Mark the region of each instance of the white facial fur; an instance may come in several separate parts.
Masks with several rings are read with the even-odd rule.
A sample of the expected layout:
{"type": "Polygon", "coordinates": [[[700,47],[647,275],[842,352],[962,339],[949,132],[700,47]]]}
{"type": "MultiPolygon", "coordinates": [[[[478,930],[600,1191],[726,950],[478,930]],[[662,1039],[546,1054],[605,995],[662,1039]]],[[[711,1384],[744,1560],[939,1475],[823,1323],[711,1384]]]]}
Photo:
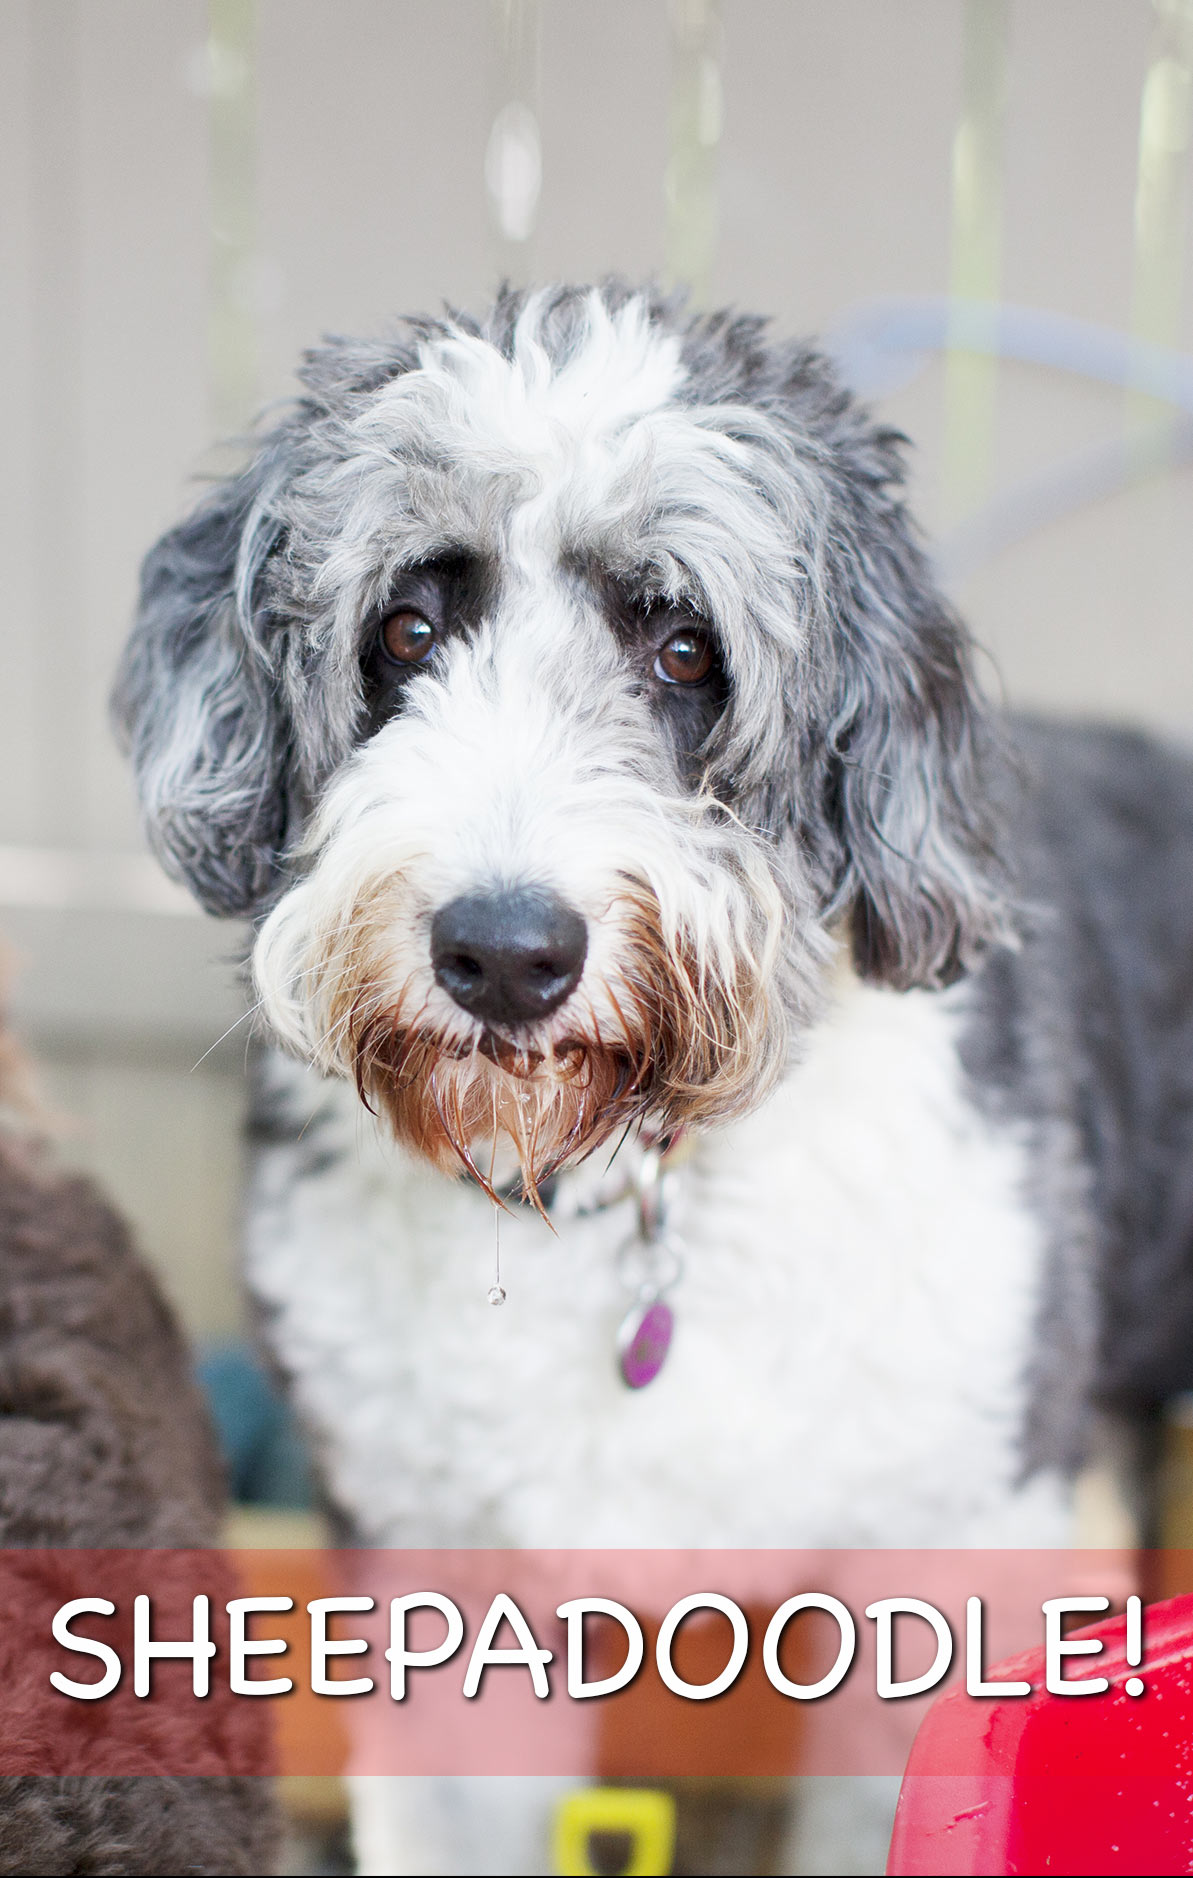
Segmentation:
{"type": "MultiPolygon", "coordinates": [[[[633,1111],[730,1113],[763,1091],[784,1059],[783,1009],[770,997],[785,910],[771,855],[707,789],[685,790],[673,748],[587,581],[568,557],[579,542],[654,573],[661,595],[701,606],[724,590],[715,625],[726,640],[741,629],[741,587],[733,575],[734,505],[753,501],[742,471],[746,448],[668,403],[680,372],[675,338],[651,333],[634,302],[615,318],[598,309],[585,348],[555,371],[529,334],[508,361],[486,342],[463,335],[426,347],[421,366],[385,387],[360,419],[355,498],[315,583],[357,622],[362,609],[412,552],[443,546],[445,508],[499,570],[493,599],[478,626],[407,683],[401,709],[333,777],[303,845],[308,872],[282,899],[261,930],[254,965],[265,1013],[276,1034],[327,1072],[358,1073],[362,1033],[371,1023],[437,1040],[416,1073],[441,1077],[437,1109],[463,1099],[466,1124],[447,1131],[453,1152],[504,1125],[530,1102],[540,1143],[518,1142],[531,1181],[567,1151],[588,1148],[633,1111]],[[428,938],[434,912],[459,894],[512,886],[544,887],[585,917],[590,941],[582,980],[565,1005],[523,1042],[546,1060],[535,1075],[511,1075],[478,1052],[485,1031],[434,982],[428,938]],[[602,1117],[551,1119],[566,1084],[551,1069],[577,1043],[593,1056],[628,1045],[639,1084],[630,1106],[602,1085],[602,1117]],[[660,1069],[642,1022],[643,944],[657,969],[647,997],[673,1003],[672,1028],[687,1034],[685,1066],[660,1069]],[[673,512],[666,546],[658,518],[673,512]],[[711,1047],[691,1052],[696,1031],[711,1047]]],[[[434,1158],[451,1161],[424,1107],[416,1124],[390,1113],[400,1132],[434,1158]]],[[[773,516],[776,579],[791,568],[773,516]]],[[[819,955],[814,939],[803,949],[811,977],[819,955]]]]}

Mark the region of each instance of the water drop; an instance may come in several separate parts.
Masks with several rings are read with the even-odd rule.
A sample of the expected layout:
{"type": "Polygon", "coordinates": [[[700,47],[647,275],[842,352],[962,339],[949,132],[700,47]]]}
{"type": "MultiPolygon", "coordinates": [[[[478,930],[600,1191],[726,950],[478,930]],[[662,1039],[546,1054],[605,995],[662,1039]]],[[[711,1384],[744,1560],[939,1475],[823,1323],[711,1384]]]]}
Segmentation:
{"type": "Polygon", "coordinates": [[[504,1304],[507,1295],[504,1286],[495,1283],[489,1290],[487,1294],[488,1301],[491,1305],[498,1306],[504,1304]]]}

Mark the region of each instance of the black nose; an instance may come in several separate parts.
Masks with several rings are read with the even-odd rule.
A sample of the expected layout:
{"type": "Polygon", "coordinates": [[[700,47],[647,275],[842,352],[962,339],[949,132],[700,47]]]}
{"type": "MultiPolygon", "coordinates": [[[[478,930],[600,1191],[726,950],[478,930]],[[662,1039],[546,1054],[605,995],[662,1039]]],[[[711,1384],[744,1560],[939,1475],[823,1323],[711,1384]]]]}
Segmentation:
{"type": "Polygon", "coordinates": [[[507,1026],[525,1024],[547,1016],[562,1004],[580,981],[587,950],[587,930],[583,918],[559,898],[542,889],[520,888],[461,896],[438,910],[431,927],[431,959],[436,980],[465,1011],[482,1020],[507,1026]]]}

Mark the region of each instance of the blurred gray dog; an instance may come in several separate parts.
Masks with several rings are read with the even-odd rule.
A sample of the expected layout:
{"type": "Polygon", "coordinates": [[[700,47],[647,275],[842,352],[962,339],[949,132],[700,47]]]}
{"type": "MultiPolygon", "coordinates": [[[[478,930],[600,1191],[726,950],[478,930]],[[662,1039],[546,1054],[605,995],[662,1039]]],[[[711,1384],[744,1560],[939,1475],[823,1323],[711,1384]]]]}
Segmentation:
{"type": "MultiPolygon", "coordinates": [[[[116,699],[155,849],[209,910],[258,920],[253,962],[264,1022],[280,1044],[259,1075],[249,1272],[336,1505],[366,1543],[532,1546],[1063,1545],[1073,1533],[1073,1484],[1114,1415],[1142,1422],[1193,1373],[1193,773],[1179,757],[1128,734],[995,721],[974,684],[968,637],[937,591],[900,499],[902,439],[857,408],[817,352],[727,313],[688,318],[670,301],[610,285],[502,295],[487,317],[413,320],[375,344],[333,339],[306,357],[301,396],[230,479],[151,552],[116,699]],[[635,1204],[667,1172],[667,1246],[635,1241],[635,1204]],[[532,1201],[504,1224],[501,1279],[489,1284],[494,1215],[486,1194],[532,1201]],[[647,1388],[623,1360],[657,1305],[647,1388]]],[[[472,1865],[432,1793],[412,1785],[360,1795],[365,1870],[530,1869],[530,1838],[472,1865]]]]}

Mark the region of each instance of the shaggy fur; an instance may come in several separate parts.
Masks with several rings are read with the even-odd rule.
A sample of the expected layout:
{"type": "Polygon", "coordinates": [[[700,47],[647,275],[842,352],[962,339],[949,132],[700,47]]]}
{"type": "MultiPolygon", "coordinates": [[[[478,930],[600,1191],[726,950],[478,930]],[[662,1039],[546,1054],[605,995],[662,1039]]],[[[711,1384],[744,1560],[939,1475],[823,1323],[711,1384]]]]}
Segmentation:
{"type": "MultiPolygon", "coordinates": [[[[1073,1477],[1094,1451],[1106,1410],[1146,1421],[1169,1391],[1193,1383],[1193,772],[1179,756],[1121,734],[996,721],[974,682],[969,638],[938,593],[901,501],[902,440],[857,408],[816,352],[726,313],[688,319],[675,304],[613,286],[503,295],[487,317],[410,321],[381,343],[332,340],[306,357],[302,395],[228,481],[152,551],[116,698],[157,851],[210,909],[259,919],[253,965],[266,1027],[307,1069],[273,1058],[262,1067],[249,1262],[272,1342],[316,1440],[331,1497],[360,1536],[385,1544],[850,1546],[1064,1543],[1072,1531],[1073,1477]],[[564,1003],[536,1023],[482,1022],[460,1006],[432,969],[433,919],[457,897],[513,888],[557,895],[586,923],[584,971],[564,1003]],[[675,1203],[685,1255],[674,1352],[649,1390],[622,1390],[610,1356],[625,1298],[616,1253],[634,1222],[615,1185],[642,1153],[633,1125],[692,1136],[675,1203]],[[488,1311],[493,1186],[517,1170],[530,1197],[552,1176],[551,1236],[522,1211],[503,1230],[510,1304],[488,1311]],[[704,634],[714,663],[700,687],[669,684],[659,662],[676,632],[704,634]],[[435,654],[415,669],[389,655],[384,623],[398,608],[433,629],[435,654]],[[611,1175],[586,1155],[630,1131],[611,1175]]],[[[392,1871],[442,1845],[446,1814],[408,1787],[369,1802],[368,1869],[392,1871]]]]}
{"type": "MultiPolygon", "coordinates": [[[[0,1647],[6,1765],[84,1767],[94,1754],[96,1717],[91,1705],[67,1704],[48,1718],[44,1678],[63,1661],[48,1635],[32,1637],[20,1616],[80,1594],[68,1551],[50,1557],[42,1548],[207,1547],[216,1542],[224,1495],[212,1436],[178,1328],[119,1220],[86,1180],[60,1175],[23,1118],[14,1056],[0,1093],[8,1117],[0,1132],[0,1534],[4,1603],[10,1615],[0,1647]]],[[[162,1703],[139,1705],[130,1742],[149,1769],[182,1758],[242,1770],[208,1777],[8,1775],[0,1779],[0,1871],[7,1873],[264,1873],[274,1868],[278,1833],[269,1785],[250,1770],[268,1771],[268,1749],[258,1717],[215,1695],[199,1718],[162,1703]]],[[[161,1588],[172,1579],[168,1560],[157,1560],[152,1581],[161,1588]]]]}
{"type": "Polygon", "coordinates": [[[963,1055],[976,1100],[992,1119],[1026,1127],[1032,1148],[1028,1198],[1049,1232],[1049,1256],[1030,1363],[1033,1405],[1023,1444],[1030,1461],[1074,1467],[1088,1449],[1089,1401],[1146,1422],[1168,1396],[1193,1389],[1193,767],[1187,755],[1135,732],[1026,719],[1013,724],[1020,780],[1001,805],[1019,872],[1022,940],[1018,950],[995,950],[976,981],[963,1055]]]}
{"type": "Polygon", "coordinates": [[[157,546],[143,571],[142,629],[131,642],[117,693],[157,851],[215,913],[257,912],[277,894],[282,857],[358,740],[364,710],[361,636],[399,569],[463,547],[499,552],[504,508],[542,488],[551,469],[549,415],[494,458],[467,417],[471,401],[502,405],[508,361],[511,402],[550,380],[563,421],[589,401],[608,447],[595,492],[577,471],[559,508],[556,552],[633,581],[638,598],[687,602],[709,612],[730,645],[735,695],[709,754],[709,786],[773,839],[798,834],[802,860],[830,911],[859,903],[857,946],[862,969],[903,984],[948,979],[999,922],[998,896],[989,883],[992,837],[978,775],[984,731],[968,679],[966,638],[936,593],[896,493],[903,476],[898,434],[874,427],[835,382],[825,359],[802,344],[765,343],[762,322],[720,314],[683,324],[672,307],[617,289],[502,296],[487,322],[418,320],[388,344],[333,341],[306,357],[305,396],[260,446],[249,468],[157,546]]]}
{"type": "Polygon", "coordinates": [[[763,344],[759,322],[717,316],[682,327],[668,306],[616,289],[503,297],[488,322],[422,322],[387,350],[334,343],[307,360],[307,396],[263,443],[253,464],[151,554],[118,697],[158,850],[216,912],[261,912],[285,885],[284,847],[306,875],[278,904],[257,948],[257,975],[274,1030],[329,1072],[352,1075],[416,1151],[476,1170],[475,1139],[511,1133],[528,1187],[646,1114],[666,1128],[726,1120],[761,1098],[787,1060],[789,1033],[814,1017],[829,931],[846,919],[862,975],[897,986],[948,984],[1005,926],[1005,899],[984,804],[990,737],[970,679],[965,635],[935,594],[897,498],[898,439],[864,420],[809,349],[763,344]],[[465,1023],[418,967],[423,928],[454,874],[467,883],[494,871],[509,879],[557,877],[589,922],[591,968],[559,1023],[504,1041],[465,1023]],[[377,666],[377,621],[414,580],[419,599],[462,565],[481,603],[473,626],[445,619],[440,669],[401,686],[377,666]],[[716,634],[720,708],[696,740],[682,693],[652,686],[649,653],[676,626],[695,619],[716,634]],[[488,785],[493,811],[478,816],[474,796],[488,785]]]}

